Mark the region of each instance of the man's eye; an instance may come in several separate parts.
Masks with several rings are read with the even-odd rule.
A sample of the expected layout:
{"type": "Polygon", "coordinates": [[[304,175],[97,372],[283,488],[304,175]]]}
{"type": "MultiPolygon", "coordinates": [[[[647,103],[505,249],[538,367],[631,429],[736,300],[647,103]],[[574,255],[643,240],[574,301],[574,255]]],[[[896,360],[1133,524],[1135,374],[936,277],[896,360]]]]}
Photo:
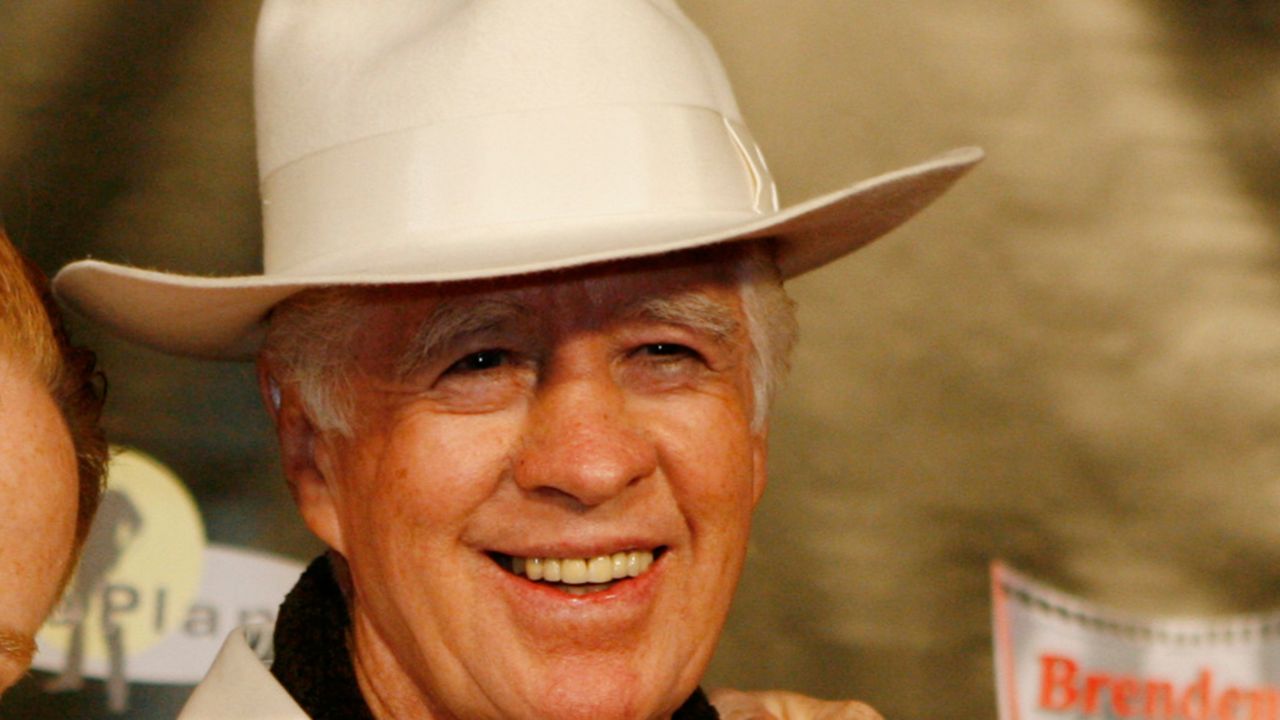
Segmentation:
{"type": "Polygon", "coordinates": [[[688,357],[693,358],[698,357],[698,353],[687,346],[676,343],[652,343],[642,346],[641,351],[645,354],[655,357],[676,359],[688,357]]]}
{"type": "Polygon", "coordinates": [[[446,374],[453,373],[463,373],[483,371],[493,369],[509,363],[511,358],[506,350],[488,349],[467,355],[454,363],[446,370],[446,374]]]}

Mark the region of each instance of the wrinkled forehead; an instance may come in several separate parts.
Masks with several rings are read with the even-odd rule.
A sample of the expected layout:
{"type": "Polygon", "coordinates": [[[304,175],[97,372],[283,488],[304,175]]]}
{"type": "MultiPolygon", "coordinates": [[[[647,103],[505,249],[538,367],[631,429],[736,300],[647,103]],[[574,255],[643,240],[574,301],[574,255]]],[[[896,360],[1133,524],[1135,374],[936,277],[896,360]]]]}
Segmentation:
{"type": "Polygon", "coordinates": [[[523,276],[451,283],[372,287],[361,291],[360,312],[362,317],[353,350],[361,367],[381,374],[405,363],[412,363],[469,337],[510,335],[567,337],[628,321],[647,320],[688,326],[725,343],[749,345],[736,276],[739,255],[736,249],[726,248],[606,263],[567,270],[523,276]]]}
{"type": "Polygon", "coordinates": [[[720,245],[652,256],[597,263],[546,272],[463,281],[403,286],[382,286],[374,290],[376,294],[391,297],[401,294],[432,295],[441,299],[492,294],[531,298],[561,296],[587,303],[601,304],[621,295],[645,291],[654,292],[682,284],[716,285],[733,286],[738,265],[745,251],[743,243],[725,243],[720,245]]]}

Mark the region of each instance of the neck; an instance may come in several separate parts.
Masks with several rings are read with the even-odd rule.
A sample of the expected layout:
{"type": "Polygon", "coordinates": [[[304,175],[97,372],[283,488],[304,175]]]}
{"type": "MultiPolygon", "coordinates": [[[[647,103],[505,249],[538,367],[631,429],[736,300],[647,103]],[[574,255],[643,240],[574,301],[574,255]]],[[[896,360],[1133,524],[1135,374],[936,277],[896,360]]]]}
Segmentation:
{"type": "Polygon", "coordinates": [[[351,660],[359,690],[367,702],[371,715],[378,720],[456,720],[455,716],[432,706],[427,700],[428,694],[413,681],[364,614],[353,608],[353,622],[349,637],[351,660]]]}

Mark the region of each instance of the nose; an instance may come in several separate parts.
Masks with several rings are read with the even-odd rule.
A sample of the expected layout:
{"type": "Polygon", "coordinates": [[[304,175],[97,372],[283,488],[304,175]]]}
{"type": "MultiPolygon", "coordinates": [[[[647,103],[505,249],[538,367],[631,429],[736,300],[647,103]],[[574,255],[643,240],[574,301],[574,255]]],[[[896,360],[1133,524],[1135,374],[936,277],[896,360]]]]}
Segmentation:
{"type": "Polygon", "coordinates": [[[586,507],[602,505],[655,472],[658,464],[656,447],[627,407],[625,394],[605,367],[572,377],[546,379],[540,385],[528,415],[524,441],[516,459],[514,473],[517,485],[529,492],[565,496],[586,507]]]}

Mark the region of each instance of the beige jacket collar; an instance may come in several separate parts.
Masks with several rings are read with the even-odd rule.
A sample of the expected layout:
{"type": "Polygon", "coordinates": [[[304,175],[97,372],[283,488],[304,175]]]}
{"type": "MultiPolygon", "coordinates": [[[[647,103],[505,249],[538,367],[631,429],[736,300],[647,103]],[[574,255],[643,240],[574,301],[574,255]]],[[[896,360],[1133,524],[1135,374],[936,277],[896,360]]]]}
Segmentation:
{"type": "Polygon", "coordinates": [[[177,720],[308,720],[307,715],[270,673],[269,668],[274,656],[272,641],[273,626],[259,624],[240,627],[230,634],[205,677],[197,687],[179,715],[177,720]]]}

